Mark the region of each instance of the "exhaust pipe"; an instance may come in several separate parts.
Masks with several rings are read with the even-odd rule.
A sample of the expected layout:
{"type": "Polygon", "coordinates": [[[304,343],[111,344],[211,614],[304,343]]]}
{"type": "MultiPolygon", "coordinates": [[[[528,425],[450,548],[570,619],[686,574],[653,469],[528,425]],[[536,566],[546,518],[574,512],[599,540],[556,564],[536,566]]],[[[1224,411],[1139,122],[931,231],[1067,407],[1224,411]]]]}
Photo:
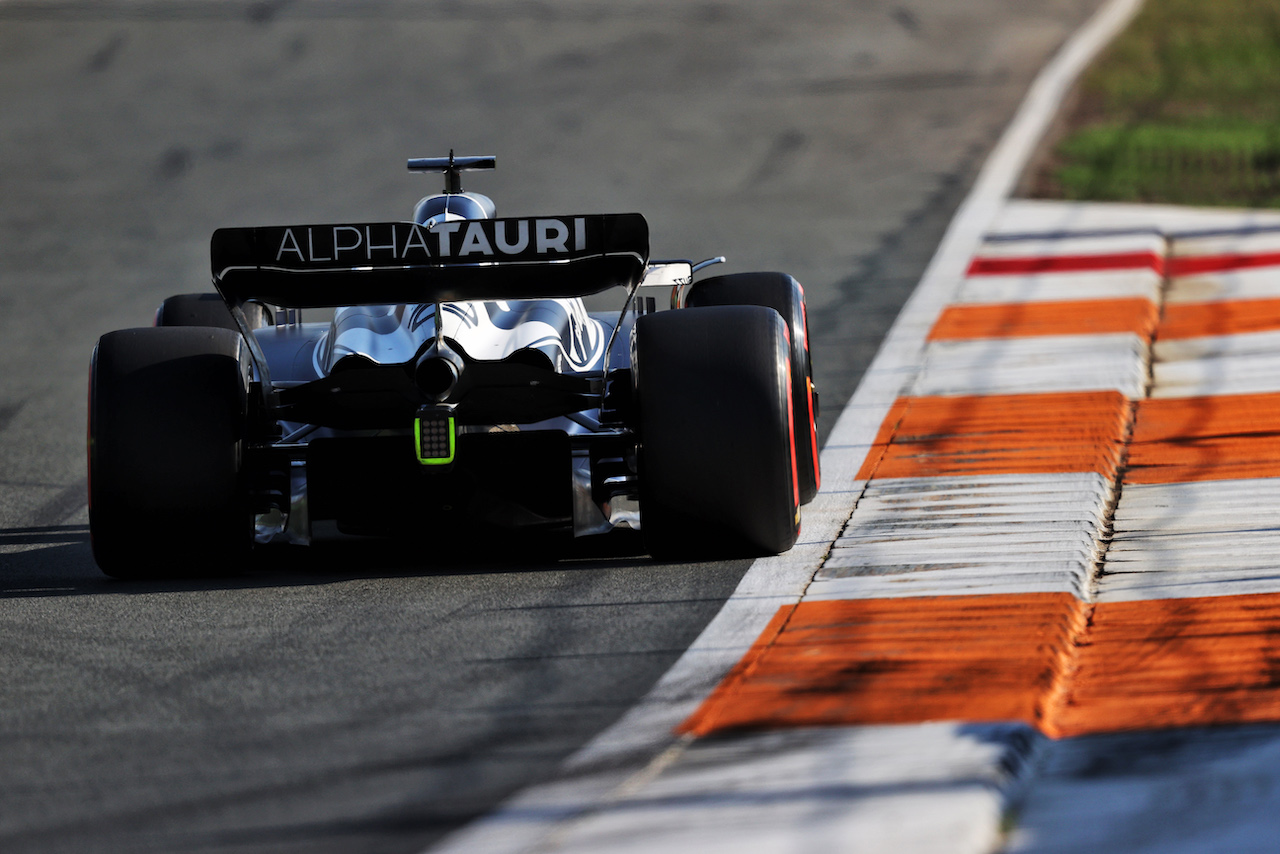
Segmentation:
{"type": "Polygon", "coordinates": [[[437,402],[446,401],[457,385],[463,369],[462,360],[454,353],[446,348],[437,349],[433,347],[421,356],[416,362],[413,374],[415,384],[427,397],[437,402]]]}

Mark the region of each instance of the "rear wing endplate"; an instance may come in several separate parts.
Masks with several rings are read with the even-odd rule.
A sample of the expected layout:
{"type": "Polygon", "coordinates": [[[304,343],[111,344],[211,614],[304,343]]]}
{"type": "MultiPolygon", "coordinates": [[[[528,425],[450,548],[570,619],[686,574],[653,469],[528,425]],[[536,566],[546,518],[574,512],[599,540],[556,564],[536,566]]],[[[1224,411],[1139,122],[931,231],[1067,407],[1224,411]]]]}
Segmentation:
{"type": "Polygon", "coordinates": [[[219,229],[212,235],[211,248],[213,284],[229,305],[239,306],[250,300],[291,308],[586,296],[617,286],[633,288],[645,274],[649,253],[648,226],[642,214],[623,214],[450,221],[428,226],[410,222],[342,224],[219,229]]]}

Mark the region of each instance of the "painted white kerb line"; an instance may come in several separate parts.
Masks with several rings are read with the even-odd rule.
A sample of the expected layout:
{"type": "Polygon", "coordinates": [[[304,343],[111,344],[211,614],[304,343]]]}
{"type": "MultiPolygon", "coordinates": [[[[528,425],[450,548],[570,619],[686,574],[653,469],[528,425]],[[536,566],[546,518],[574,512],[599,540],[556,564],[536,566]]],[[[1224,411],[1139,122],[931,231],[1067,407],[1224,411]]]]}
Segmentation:
{"type": "Polygon", "coordinates": [[[825,487],[805,510],[803,538],[788,554],[755,561],[717,616],[652,690],[618,721],[568,760],[556,779],[525,790],[488,815],[444,840],[434,852],[511,852],[552,850],[577,822],[621,802],[672,764],[694,739],[672,735],[673,728],[689,716],[750,647],[779,608],[799,601],[851,514],[865,484],[853,480],[893,400],[910,390],[923,362],[926,335],[962,281],[970,261],[1075,80],[1091,60],[1134,17],[1143,0],[1109,0],[1068,41],[1036,78],[1014,117],[983,166],[973,187],[954,217],[918,285],[900,313],[854,395],[842,413],[821,455],[825,487]]]}

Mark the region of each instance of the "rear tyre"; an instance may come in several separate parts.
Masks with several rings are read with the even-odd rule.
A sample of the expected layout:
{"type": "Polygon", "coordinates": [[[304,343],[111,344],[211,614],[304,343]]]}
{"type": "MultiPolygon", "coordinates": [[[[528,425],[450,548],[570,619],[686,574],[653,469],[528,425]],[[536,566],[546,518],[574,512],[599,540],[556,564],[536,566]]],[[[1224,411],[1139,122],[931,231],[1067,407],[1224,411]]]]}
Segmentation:
{"type": "Polygon", "coordinates": [[[797,280],[783,273],[766,272],[725,275],[700,281],[691,286],[685,299],[685,307],[698,307],[732,305],[754,305],[772,307],[787,322],[791,352],[793,413],[796,444],[797,472],[801,504],[809,503],[815,496],[820,486],[819,446],[816,430],[817,396],[813,383],[813,373],[807,326],[807,313],[803,289],[797,280]]]}
{"type": "Polygon", "coordinates": [[[102,336],[91,360],[88,431],[90,527],[94,558],[104,573],[117,577],[179,577],[225,569],[246,559],[253,540],[253,518],[243,476],[242,454],[247,425],[249,360],[240,335],[221,328],[159,328],[126,329],[102,336]]]}
{"type": "MultiPolygon", "coordinates": [[[[229,309],[218,294],[198,293],[172,296],[166,299],[157,310],[154,325],[162,327],[178,327],[183,326],[214,327],[239,331],[229,309]]],[[[270,309],[261,304],[250,302],[243,307],[250,329],[273,325],[274,317],[270,309]]]]}
{"type": "Polygon", "coordinates": [[[794,544],[799,528],[799,506],[795,478],[795,450],[790,409],[789,350],[785,323],[776,311],[754,306],[730,306],[665,312],[641,317],[635,325],[633,346],[640,435],[641,528],[647,548],[654,557],[673,558],[784,552],[794,544]]]}

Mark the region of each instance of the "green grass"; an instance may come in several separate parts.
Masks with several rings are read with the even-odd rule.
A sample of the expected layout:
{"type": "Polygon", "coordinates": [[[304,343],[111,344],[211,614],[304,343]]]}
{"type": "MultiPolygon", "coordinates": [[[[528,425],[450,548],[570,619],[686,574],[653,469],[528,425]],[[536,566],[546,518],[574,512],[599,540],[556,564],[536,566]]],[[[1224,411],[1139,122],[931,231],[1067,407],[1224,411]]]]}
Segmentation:
{"type": "Polygon", "coordinates": [[[1280,207],[1280,0],[1147,0],[1144,10],[1082,79],[1079,102],[1068,117],[1070,130],[1057,145],[1048,173],[1036,182],[1040,194],[1075,199],[1264,207],[1280,207]]]}

